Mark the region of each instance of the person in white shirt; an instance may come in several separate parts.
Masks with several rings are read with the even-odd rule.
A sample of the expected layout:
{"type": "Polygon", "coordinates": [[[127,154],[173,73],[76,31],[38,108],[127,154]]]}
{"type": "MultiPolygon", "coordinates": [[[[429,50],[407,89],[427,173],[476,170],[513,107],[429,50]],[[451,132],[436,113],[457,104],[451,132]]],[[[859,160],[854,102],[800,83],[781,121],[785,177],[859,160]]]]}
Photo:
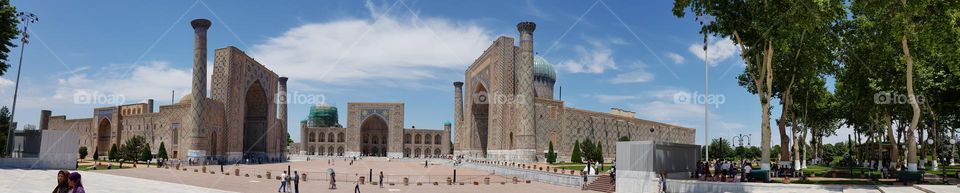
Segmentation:
{"type": "Polygon", "coordinates": [[[744,163],[744,178],[747,180],[745,181],[749,181],[749,175],[752,170],[751,164],[750,163],[746,163],[745,165],[744,163]]]}

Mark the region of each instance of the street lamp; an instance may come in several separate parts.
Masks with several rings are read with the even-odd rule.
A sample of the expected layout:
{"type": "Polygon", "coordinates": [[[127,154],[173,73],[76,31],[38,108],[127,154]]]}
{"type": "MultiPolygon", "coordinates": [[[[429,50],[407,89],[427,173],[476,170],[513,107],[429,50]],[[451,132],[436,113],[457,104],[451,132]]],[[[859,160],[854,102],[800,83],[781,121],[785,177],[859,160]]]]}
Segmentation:
{"type": "Polygon", "coordinates": [[[16,108],[19,83],[20,76],[22,69],[22,65],[24,49],[27,44],[29,40],[28,27],[30,23],[36,23],[39,19],[35,14],[27,12],[20,12],[16,14],[16,15],[24,25],[23,27],[21,39],[21,52],[19,58],[18,69],[16,78],[15,89],[11,111],[10,116],[10,127],[8,131],[7,140],[6,150],[7,154],[12,155],[12,149],[14,137],[14,131],[16,128],[16,124],[12,124],[14,121],[14,117],[16,108]]]}
{"type": "Polygon", "coordinates": [[[737,140],[739,144],[739,146],[743,146],[743,138],[746,137],[747,139],[747,143],[749,147],[750,145],[750,136],[751,138],[752,134],[745,134],[747,135],[741,134],[739,134],[735,136],[734,135],[733,140],[737,140]]]}

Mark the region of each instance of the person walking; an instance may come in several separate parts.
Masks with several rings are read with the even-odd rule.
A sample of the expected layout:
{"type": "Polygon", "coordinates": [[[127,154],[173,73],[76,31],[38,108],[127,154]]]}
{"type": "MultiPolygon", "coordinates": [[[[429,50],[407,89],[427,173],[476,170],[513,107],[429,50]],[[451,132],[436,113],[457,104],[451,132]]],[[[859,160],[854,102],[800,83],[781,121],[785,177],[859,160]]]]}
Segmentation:
{"type": "Polygon", "coordinates": [[[286,171],[283,171],[283,172],[280,179],[280,186],[278,190],[278,192],[287,192],[286,189],[286,181],[287,175],[286,171]]]}
{"type": "Polygon", "coordinates": [[[588,179],[587,175],[587,171],[582,171],[581,173],[583,182],[582,185],[582,190],[586,190],[586,187],[588,179]]]}
{"type": "Polygon", "coordinates": [[[615,184],[616,174],[616,169],[614,165],[611,169],[610,174],[610,178],[611,176],[610,184],[615,184]]]}
{"type": "Polygon", "coordinates": [[[380,188],[383,188],[383,177],[384,179],[383,173],[384,172],[380,171],[379,180],[378,185],[379,183],[380,188]]]}
{"type": "Polygon", "coordinates": [[[360,193],[360,187],[359,189],[360,185],[359,187],[361,181],[363,180],[361,179],[360,178],[358,174],[354,174],[356,175],[356,179],[354,193],[360,193]]]}
{"type": "Polygon", "coordinates": [[[56,193],[68,193],[70,189],[70,187],[67,181],[68,181],[69,172],[65,170],[59,170],[57,174],[57,185],[53,191],[51,192],[56,193]]]}
{"type": "Polygon", "coordinates": [[[68,185],[70,189],[69,192],[72,193],[85,193],[85,191],[81,182],[81,176],[78,172],[73,172],[69,174],[68,179],[68,185]]]}
{"type": "Polygon", "coordinates": [[[335,172],[331,171],[330,176],[330,188],[328,189],[336,189],[336,185],[335,172]]]}
{"type": "Polygon", "coordinates": [[[294,171],[293,184],[294,182],[294,193],[299,193],[299,183],[300,177],[298,173],[298,171],[294,171]]]}

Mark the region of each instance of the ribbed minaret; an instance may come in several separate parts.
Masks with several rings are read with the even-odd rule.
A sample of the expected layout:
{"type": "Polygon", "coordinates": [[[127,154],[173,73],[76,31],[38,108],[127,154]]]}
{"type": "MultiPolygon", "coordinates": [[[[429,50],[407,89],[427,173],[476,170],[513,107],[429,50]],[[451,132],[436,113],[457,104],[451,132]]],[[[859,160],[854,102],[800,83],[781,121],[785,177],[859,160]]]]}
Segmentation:
{"type": "Polygon", "coordinates": [[[192,85],[190,116],[192,125],[189,130],[189,136],[191,141],[189,144],[187,155],[192,158],[202,158],[206,156],[204,138],[204,131],[202,128],[203,119],[202,114],[204,108],[202,102],[206,97],[206,82],[207,40],[206,36],[208,28],[211,26],[211,21],[204,19],[196,19],[190,22],[195,32],[194,51],[194,59],[192,85]]]}
{"type": "Polygon", "coordinates": [[[455,87],[455,106],[454,125],[456,129],[454,131],[456,132],[455,141],[455,148],[459,150],[464,147],[461,146],[461,141],[464,140],[464,133],[462,123],[463,125],[463,100],[462,87],[464,83],[459,81],[452,83],[455,87]]]}
{"type": "Polygon", "coordinates": [[[516,161],[525,161],[529,162],[536,161],[536,144],[534,120],[534,96],[533,75],[533,33],[537,25],[532,22],[521,22],[517,24],[517,28],[520,34],[520,50],[517,56],[516,72],[517,86],[517,114],[519,118],[519,122],[517,126],[516,149],[516,161]]]}
{"type": "MultiPolygon", "coordinates": [[[[281,119],[280,126],[282,132],[280,136],[284,136],[288,134],[287,121],[287,83],[288,77],[279,77],[278,82],[279,80],[279,97],[280,107],[279,118],[281,119]]],[[[284,152],[286,148],[281,148],[288,145],[286,140],[280,140],[282,145],[280,146],[281,152],[284,152]]],[[[281,155],[286,155],[285,153],[281,155]]]]}

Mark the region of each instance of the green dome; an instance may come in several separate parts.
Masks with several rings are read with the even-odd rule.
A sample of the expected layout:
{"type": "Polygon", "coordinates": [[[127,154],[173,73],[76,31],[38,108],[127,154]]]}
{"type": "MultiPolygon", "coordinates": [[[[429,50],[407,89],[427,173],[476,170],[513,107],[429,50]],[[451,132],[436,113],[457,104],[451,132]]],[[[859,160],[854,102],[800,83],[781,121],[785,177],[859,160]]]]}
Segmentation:
{"type": "Polygon", "coordinates": [[[330,127],[338,125],[338,112],[336,107],[330,105],[324,104],[318,104],[317,106],[311,107],[306,121],[309,127],[330,127]]]}
{"type": "Polygon", "coordinates": [[[552,81],[556,81],[556,72],[552,65],[544,58],[538,55],[537,55],[535,56],[534,57],[534,77],[535,79],[540,78],[544,78],[548,79],[552,81]]]}
{"type": "Polygon", "coordinates": [[[449,126],[453,124],[449,121],[445,121],[444,124],[445,126],[449,126]]]}

